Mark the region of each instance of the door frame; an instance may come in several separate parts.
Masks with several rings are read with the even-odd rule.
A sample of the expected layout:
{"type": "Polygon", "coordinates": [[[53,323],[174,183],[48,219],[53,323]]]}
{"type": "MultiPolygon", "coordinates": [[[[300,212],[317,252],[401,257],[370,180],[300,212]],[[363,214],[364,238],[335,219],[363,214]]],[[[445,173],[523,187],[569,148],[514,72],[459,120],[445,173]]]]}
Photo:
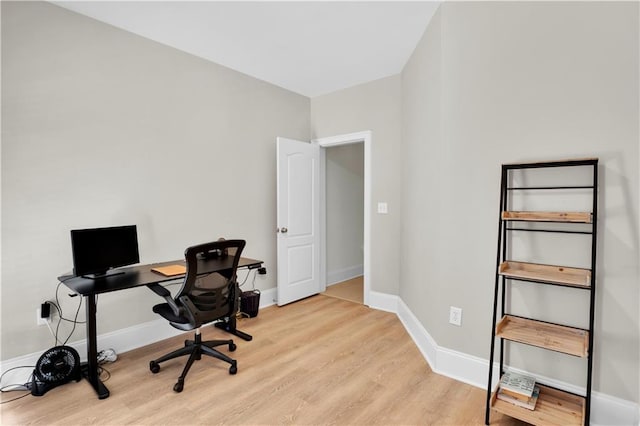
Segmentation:
{"type": "Polygon", "coordinates": [[[372,163],[371,159],[372,137],[372,132],[368,130],[359,132],[314,139],[311,142],[320,146],[320,244],[321,248],[320,257],[320,283],[321,291],[326,291],[326,268],[327,264],[326,257],[326,148],[356,143],[364,143],[364,196],[363,205],[364,221],[363,262],[363,305],[370,306],[371,278],[371,201],[372,163]]]}

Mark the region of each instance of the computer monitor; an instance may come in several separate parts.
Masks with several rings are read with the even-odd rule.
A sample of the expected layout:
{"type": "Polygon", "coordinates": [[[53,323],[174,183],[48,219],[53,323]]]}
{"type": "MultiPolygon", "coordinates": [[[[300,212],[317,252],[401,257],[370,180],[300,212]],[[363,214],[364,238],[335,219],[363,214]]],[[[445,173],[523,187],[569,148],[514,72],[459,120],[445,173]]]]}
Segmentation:
{"type": "Polygon", "coordinates": [[[139,263],[139,256],[136,224],[125,226],[73,230],[71,230],[71,237],[74,275],[94,279],[114,274],[111,269],[139,263]]]}

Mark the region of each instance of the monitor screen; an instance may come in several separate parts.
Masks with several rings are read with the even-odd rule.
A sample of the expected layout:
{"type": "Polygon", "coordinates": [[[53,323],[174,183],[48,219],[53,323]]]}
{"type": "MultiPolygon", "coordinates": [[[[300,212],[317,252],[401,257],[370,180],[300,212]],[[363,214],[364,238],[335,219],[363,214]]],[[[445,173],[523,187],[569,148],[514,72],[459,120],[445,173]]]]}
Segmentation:
{"type": "Polygon", "coordinates": [[[127,226],[71,230],[72,251],[74,268],[74,275],[81,276],[92,274],[96,276],[104,275],[109,269],[139,263],[139,256],[136,224],[127,226]]]}

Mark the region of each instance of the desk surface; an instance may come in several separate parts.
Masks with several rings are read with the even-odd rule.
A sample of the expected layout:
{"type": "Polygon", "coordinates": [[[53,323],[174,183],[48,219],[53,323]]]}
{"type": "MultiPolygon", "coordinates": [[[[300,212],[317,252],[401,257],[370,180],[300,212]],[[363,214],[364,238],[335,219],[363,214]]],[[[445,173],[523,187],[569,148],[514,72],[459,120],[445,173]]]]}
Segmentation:
{"type": "MultiPolygon", "coordinates": [[[[185,260],[177,260],[166,262],[140,265],[118,269],[114,271],[121,274],[95,279],[91,279],[69,275],[58,277],[58,280],[62,282],[73,291],[83,296],[93,294],[97,294],[120,290],[157,283],[165,282],[183,278],[185,275],[165,276],[159,273],[151,271],[152,268],[176,264],[185,265],[185,260]]],[[[227,270],[232,267],[233,256],[227,256],[218,258],[202,259],[198,259],[199,265],[198,270],[205,274],[214,272],[227,270]]],[[[238,268],[253,266],[260,266],[263,261],[242,257],[239,262],[238,268]]]]}

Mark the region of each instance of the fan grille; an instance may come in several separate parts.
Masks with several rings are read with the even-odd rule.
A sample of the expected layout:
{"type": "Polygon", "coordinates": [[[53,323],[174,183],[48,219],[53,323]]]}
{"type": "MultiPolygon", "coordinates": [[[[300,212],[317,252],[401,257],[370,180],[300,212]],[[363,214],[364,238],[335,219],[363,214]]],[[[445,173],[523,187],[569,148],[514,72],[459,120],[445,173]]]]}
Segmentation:
{"type": "Polygon", "coordinates": [[[79,362],[79,357],[77,351],[71,347],[63,346],[57,346],[46,351],[39,359],[35,369],[35,373],[42,382],[53,383],[67,380],[71,377],[73,372],[78,368],[79,362]]]}

